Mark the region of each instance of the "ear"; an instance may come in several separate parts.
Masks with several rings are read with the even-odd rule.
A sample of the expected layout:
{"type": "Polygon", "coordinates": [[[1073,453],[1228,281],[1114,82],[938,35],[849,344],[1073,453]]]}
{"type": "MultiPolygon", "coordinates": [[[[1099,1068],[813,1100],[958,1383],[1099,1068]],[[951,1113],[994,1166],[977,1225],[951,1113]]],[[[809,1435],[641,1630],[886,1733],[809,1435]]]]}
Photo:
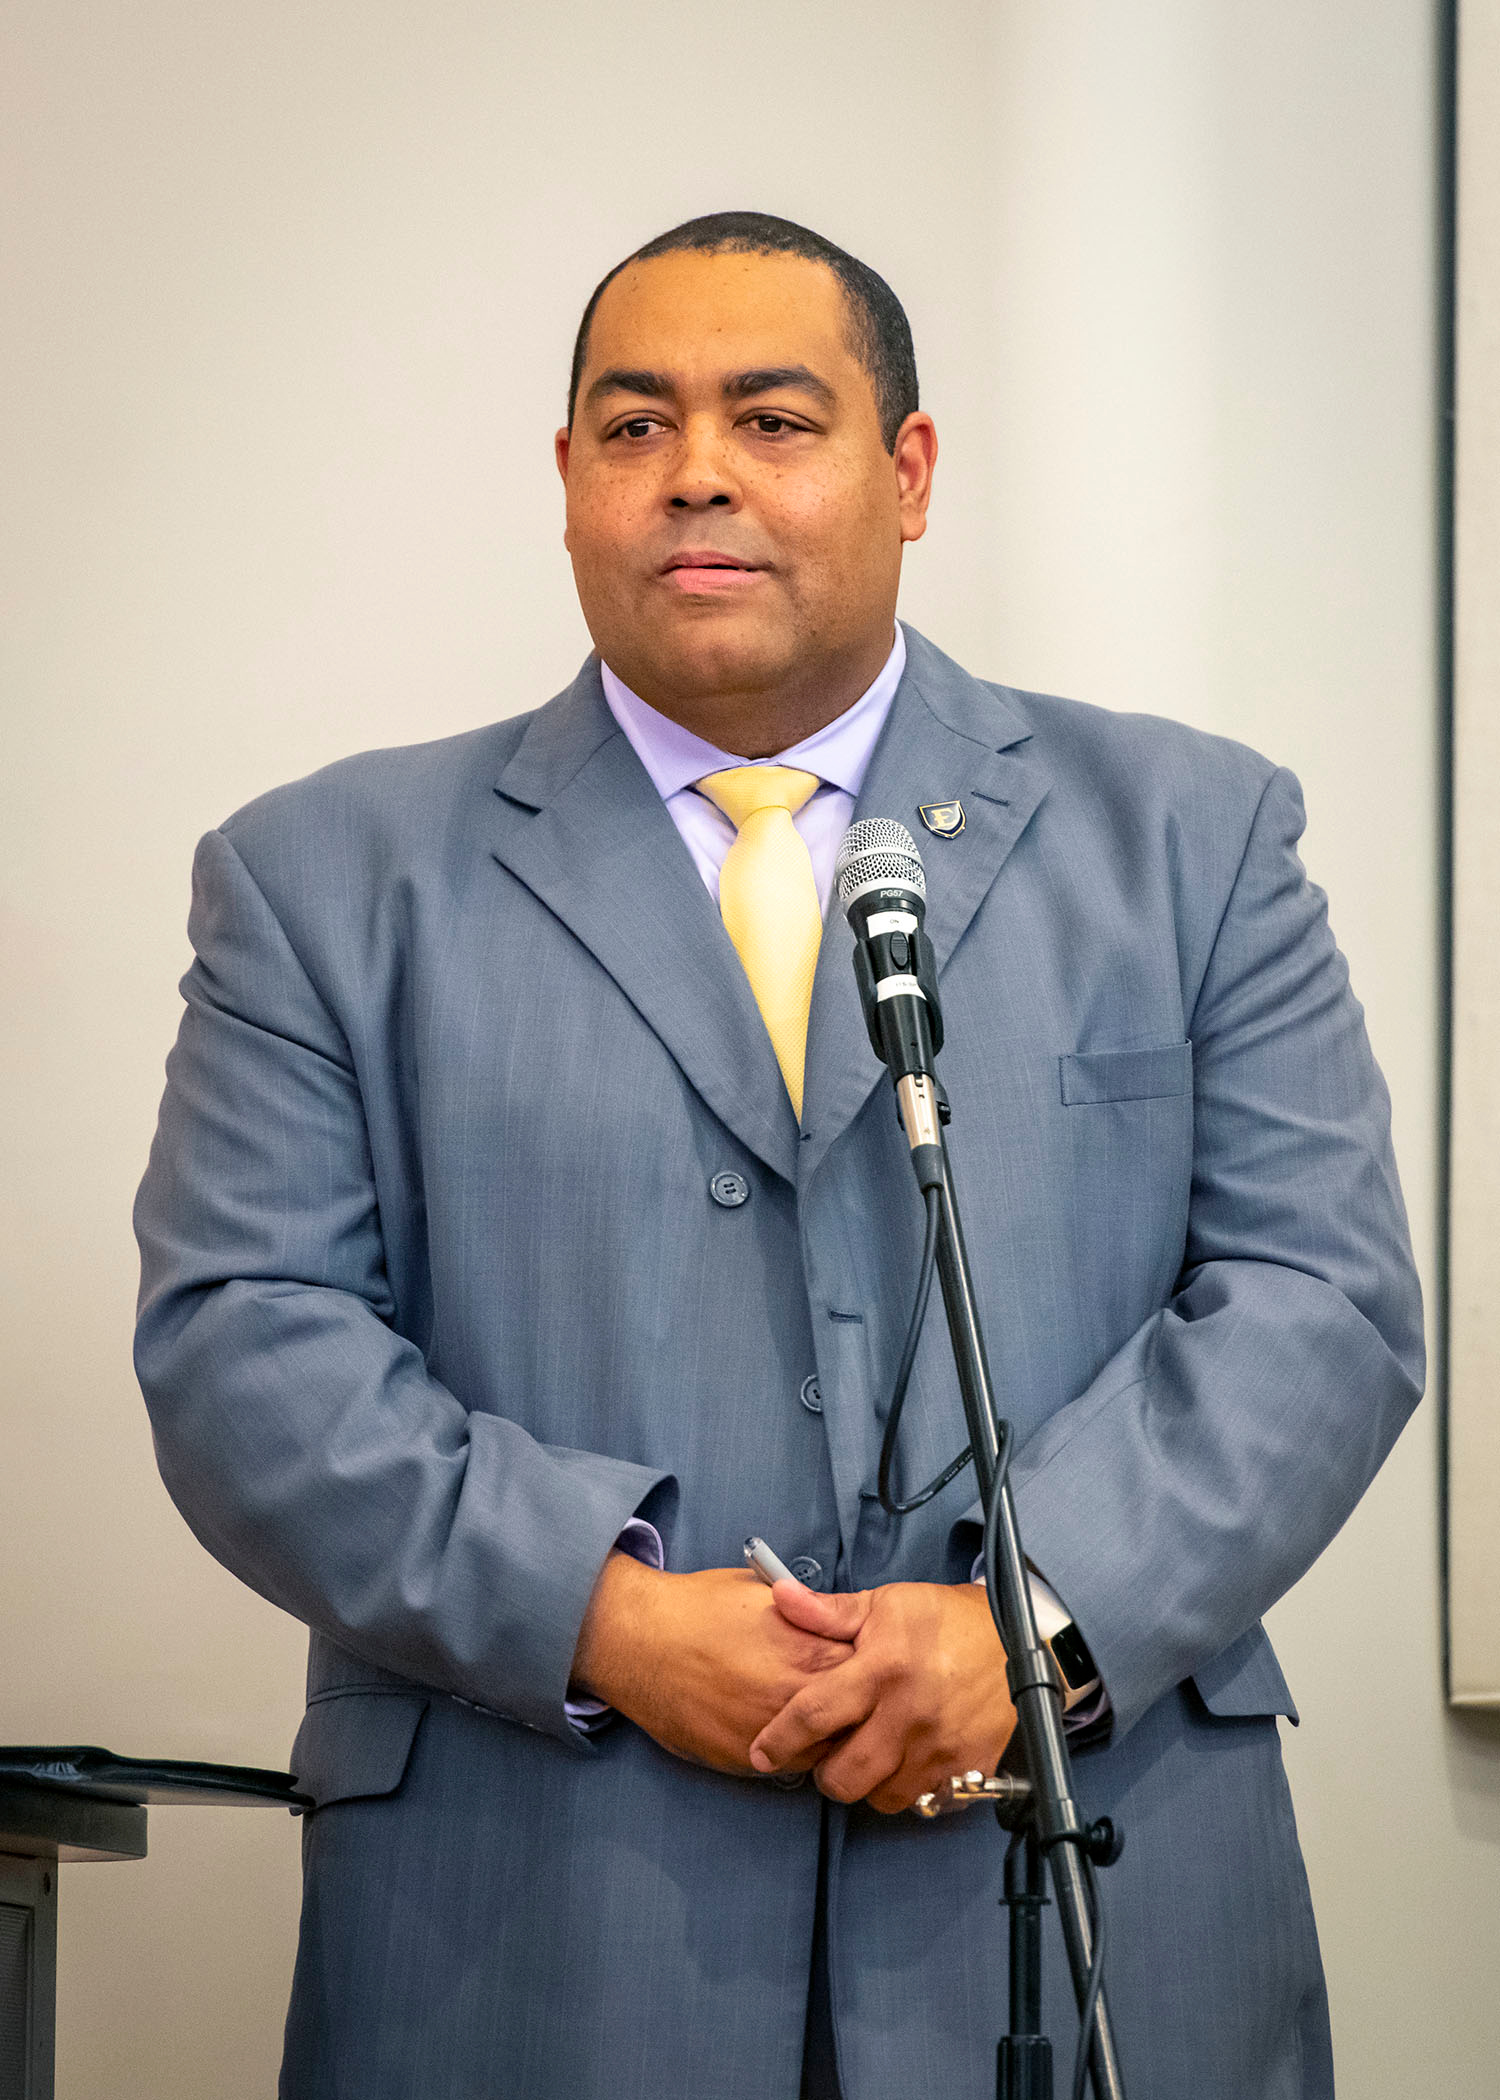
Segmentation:
{"type": "MultiPolygon", "coordinates": [[[[554,440],[554,453],[559,473],[566,489],[571,440],[571,434],[568,427],[563,427],[556,432],[554,440]]],[[[563,541],[564,547],[571,552],[569,537],[565,522],[563,541]]]]}
{"type": "Polygon", "coordinates": [[[893,450],[902,542],[913,542],[924,534],[938,447],[935,426],[930,416],[917,410],[906,417],[898,432],[893,450]]]}

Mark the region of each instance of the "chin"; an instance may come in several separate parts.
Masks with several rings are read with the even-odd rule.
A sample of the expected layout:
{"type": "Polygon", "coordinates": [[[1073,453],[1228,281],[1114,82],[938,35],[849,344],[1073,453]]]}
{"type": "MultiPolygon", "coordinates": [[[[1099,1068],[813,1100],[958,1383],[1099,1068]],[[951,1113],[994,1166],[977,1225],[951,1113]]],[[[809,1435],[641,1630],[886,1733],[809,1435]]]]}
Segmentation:
{"type": "Polygon", "coordinates": [[[783,681],[796,656],[786,637],[714,631],[707,621],[700,626],[668,635],[653,633],[644,657],[662,686],[684,697],[752,691],[783,681]]]}

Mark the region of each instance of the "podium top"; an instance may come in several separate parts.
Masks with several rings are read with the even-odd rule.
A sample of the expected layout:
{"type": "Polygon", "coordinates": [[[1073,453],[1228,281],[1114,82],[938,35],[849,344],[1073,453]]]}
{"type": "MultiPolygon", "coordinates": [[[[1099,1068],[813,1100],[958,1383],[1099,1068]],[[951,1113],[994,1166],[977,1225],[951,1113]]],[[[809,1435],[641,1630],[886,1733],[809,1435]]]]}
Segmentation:
{"type": "Polygon", "coordinates": [[[256,1768],[180,1760],[129,1759],[95,1746],[0,1746],[0,1784],[18,1783],[64,1791],[69,1795],[138,1806],[155,1805],[281,1806],[290,1809],[311,1806],[310,1797],[297,1792],[290,1774],[256,1768]]]}

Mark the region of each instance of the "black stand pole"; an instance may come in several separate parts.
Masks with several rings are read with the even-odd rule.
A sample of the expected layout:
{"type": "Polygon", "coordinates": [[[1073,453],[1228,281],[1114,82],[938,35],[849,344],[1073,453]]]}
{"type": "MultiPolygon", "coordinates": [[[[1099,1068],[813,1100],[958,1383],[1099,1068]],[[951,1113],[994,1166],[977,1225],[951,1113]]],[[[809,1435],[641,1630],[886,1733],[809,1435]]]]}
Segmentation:
{"type": "Polygon", "coordinates": [[[1010,1916],[1009,2031],[997,2047],[997,2100],[1053,2100],[1052,2049],[1041,2027],[1041,1913],[1047,1902],[1041,1851],[1034,1828],[1029,1824],[1013,1833],[1005,1861],[1003,1901],[1010,1916]]]}
{"type": "MultiPolygon", "coordinates": [[[[1048,1862],[1080,2014],[1088,2003],[1094,1942],[1089,1861],[1101,1841],[1083,1825],[1072,1792],[1071,1768],[1062,1725],[1062,1695],[1056,1667],[1038,1632],[1013,1498],[1000,1462],[1010,1434],[996,1405],[946,1149],[936,1083],[919,1072],[897,1078],[897,1098],[920,1187],[937,1189],[939,1205],[938,1273],[983,1507],[994,1512],[995,1550],[990,1599],[1007,1657],[1007,1673],[1030,1784],[1030,1836],[1048,1862]]],[[[1099,1989],[1094,2009],[1088,2066],[1095,2100],[1125,2100],[1106,1994],[1099,1989]]]]}

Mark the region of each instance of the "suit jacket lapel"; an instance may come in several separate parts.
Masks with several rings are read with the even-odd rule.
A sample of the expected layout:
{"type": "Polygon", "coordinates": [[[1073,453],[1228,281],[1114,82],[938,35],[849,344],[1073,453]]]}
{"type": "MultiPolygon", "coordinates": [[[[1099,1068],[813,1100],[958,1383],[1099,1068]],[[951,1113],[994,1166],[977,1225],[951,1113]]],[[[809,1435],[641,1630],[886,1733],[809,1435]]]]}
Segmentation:
{"type": "Polygon", "coordinates": [[[797,1173],[798,1129],[764,1023],[714,903],[652,782],[607,708],[596,662],[591,659],[571,688],[536,714],[497,783],[499,821],[491,844],[495,857],[572,930],[661,1039],[698,1093],[731,1132],[772,1170],[792,1182],[797,1173]]]}
{"type": "MultiPolygon", "coordinates": [[[[941,972],[1047,790],[1050,777],[1028,748],[1031,728],[1013,697],[974,679],[908,627],[908,662],[859,796],[856,816],[892,816],[907,824],[920,844],[928,877],[927,927],[941,972]],[[964,827],[954,838],[933,838],[920,826],[921,805],[955,799],[963,802],[964,827]]],[[[811,1014],[800,1170],[804,1185],[863,1105],[884,1069],[870,1048],[853,976],[849,935],[835,899],[830,910],[814,986],[811,1014]]]]}

